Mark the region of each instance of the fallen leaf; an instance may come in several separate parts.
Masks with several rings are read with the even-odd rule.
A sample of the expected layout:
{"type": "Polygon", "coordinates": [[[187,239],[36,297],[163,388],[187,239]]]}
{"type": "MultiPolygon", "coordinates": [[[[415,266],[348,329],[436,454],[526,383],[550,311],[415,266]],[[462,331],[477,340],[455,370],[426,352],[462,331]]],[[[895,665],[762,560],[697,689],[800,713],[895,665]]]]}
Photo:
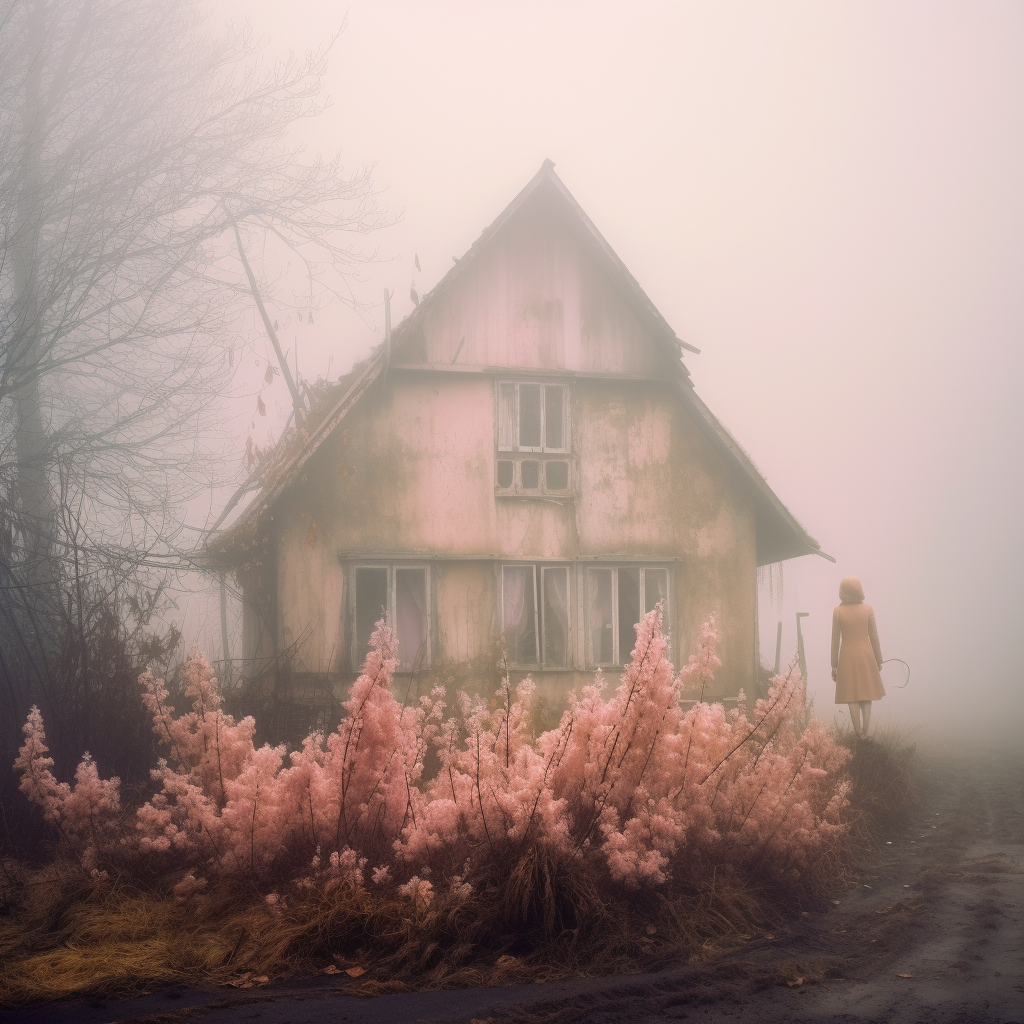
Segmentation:
{"type": "Polygon", "coordinates": [[[896,976],[903,979],[912,979],[913,975],[906,973],[900,973],[896,976]]]}
{"type": "Polygon", "coordinates": [[[323,972],[324,974],[333,975],[341,973],[341,969],[335,965],[331,964],[324,968],[323,972]]]}
{"type": "Polygon", "coordinates": [[[225,983],[230,986],[243,989],[248,989],[258,985],[263,985],[269,982],[268,976],[253,976],[251,972],[247,972],[242,975],[225,983]]]}
{"type": "Polygon", "coordinates": [[[354,978],[362,975],[366,972],[366,968],[359,966],[355,966],[347,969],[345,972],[347,975],[354,978]]]}
{"type": "Polygon", "coordinates": [[[803,977],[797,977],[796,979],[788,981],[786,983],[788,987],[798,987],[804,984],[805,978],[803,977]]]}
{"type": "Polygon", "coordinates": [[[840,901],[838,900],[833,900],[831,901],[833,905],[838,906],[840,905],[840,901]]]}

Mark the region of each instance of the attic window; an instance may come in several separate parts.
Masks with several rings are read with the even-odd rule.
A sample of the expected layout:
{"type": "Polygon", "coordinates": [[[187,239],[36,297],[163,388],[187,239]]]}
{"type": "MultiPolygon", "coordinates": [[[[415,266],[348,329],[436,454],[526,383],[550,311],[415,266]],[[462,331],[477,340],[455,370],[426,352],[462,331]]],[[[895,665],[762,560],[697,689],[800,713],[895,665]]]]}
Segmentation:
{"type": "Polygon", "coordinates": [[[358,671],[362,667],[376,622],[384,617],[395,630],[398,641],[399,672],[418,671],[430,666],[429,593],[429,569],[425,567],[385,565],[355,566],[352,591],[354,645],[352,651],[352,667],[358,671]]]}
{"type": "Polygon", "coordinates": [[[497,435],[496,492],[526,495],[535,494],[568,494],[571,482],[570,461],[569,393],[567,385],[529,382],[499,382],[497,386],[497,435]]]}

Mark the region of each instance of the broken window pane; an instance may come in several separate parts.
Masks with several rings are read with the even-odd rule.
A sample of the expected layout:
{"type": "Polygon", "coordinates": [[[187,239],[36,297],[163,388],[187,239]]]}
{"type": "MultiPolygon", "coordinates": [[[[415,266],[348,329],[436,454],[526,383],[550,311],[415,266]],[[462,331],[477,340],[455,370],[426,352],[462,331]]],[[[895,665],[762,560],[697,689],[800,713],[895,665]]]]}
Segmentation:
{"type": "Polygon", "coordinates": [[[549,450],[564,450],[566,446],[564,442],[564,400],[565,390],[563,386],[547,385],[545,389],[545,448],[549,450]]]}
{"type": "Polygon", "coordinates": [[[614,662],[613,636],[612,569],[593,568],[588,571],[587,615],[586,622],[591,663],[597,665],[610,665],[614,662]]]}
{"type": "Polygon", "coordinates": [[[561,461],[548,461],[545,468],[546,478],[546,489],[549,491],[563,491],[568,489],[568,463],[561,461]]]}
{"type": "Polygon", "coordinates": [[[411,671],[424,669],[428,662],[427,638],[428,632],[426,570],[421,568],[397,568],[395,572],[395,600],[396,630],[398,642],[399,671],[411,671]]]}
{"type": "Polygon", "coordinates": [[[519,389],[519,448],[524,449],[535,449],[541,447],[541,384],[520,384],[519,389]]]}
{"type": "Polygon", "coordinates": [[[562,668],[567,667],[568,657],[569,617],[568,609],[569,589],[568,568],[544,567],[542,571],[543,595],[543,617],[542,622],[543,644],[543,663],[545,667],[562,668]]]}
{"type": "Polygon", "coordinates": [[[501,383],[499,387],[498,414],[498,450],[507,451],[516,449],[516,442],[515,385],[510,383],[501,383]]]}
{"type": "Polygon", "coordinates": [[[361,667],[369,648],[370,638],[377,621],[386,615],[388,603],[388,569],[383,567],[357,567],[355,574],[355,602],[356,608],[355,643],[353,662],[356,667],[361,667]]]}
{"type": "Polygon", "coordinates": [[[513,461],[501,460],[497,464],[497,483],[500,488],[512,488],[514,480],[514,465],[513,461]]]}
{"type": "Polygon", "coordinates": [[[533,566],[502,566],[502,621],[508,659],[511,664],[535,664],[537,660],[537,632],[536,625],[535,574],[533,566]]]}
{"type": "Polygon", "coordinates": [[[644,610],[645,614],[653,609],[659,602],[663,602],[663,615],[667,614],[668,596],[668,569],[652,569],[644,569],[644,610]]]}
{"type": "Polygon", "coordinates": [[[640,569],[621,568],[617,570],[618,582],[618,626],[619,644],[618,659],[620,664],[626,664],[631,658],[631,654],[636,642],[635,624],[640,621],[640,569]]]}
{"type": "Polygon", "coordinates": [[[521,463],[521,478],[523,490],[534,490],[539,488],[539,462],[532,460],[526,460],[521,463]]]}

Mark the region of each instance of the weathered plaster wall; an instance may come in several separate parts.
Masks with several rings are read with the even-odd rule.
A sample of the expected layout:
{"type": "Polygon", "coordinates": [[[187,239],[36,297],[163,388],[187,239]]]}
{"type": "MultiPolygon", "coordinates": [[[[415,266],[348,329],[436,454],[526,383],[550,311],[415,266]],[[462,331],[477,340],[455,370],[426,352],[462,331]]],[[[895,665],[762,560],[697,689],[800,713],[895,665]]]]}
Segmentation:
{"type": "Polygon", "coordinates": [[[484,375],[395,372],[362,403],[311,462],[277,512],[280,644],[295,647],[300,671],[325,672],[345,667],[344,574],[339,558],[430,559],[434,568],[436,635],[444,654],[464,660],[483,652],[492,638],[497,616],[492,562],[444,567],[441,558],[610,561],[643,559],[674,564],[674,654],[689,653],[704,616],[716,610],[723,629],[723,670],[715,689],[727,694],[750,682],[754,661],[755,554],[753,513],[717,454],[691,420],[669,384],[580,379],[573,383],[573,443],[577,490],[575,500],[494,497],[494,382],[484,375]]]}
{"type": "Polygon", "coordinates": [[[279,619],[278,642],[280,652],[291,660],[295,670],[301,672],[324,673],[336,671],[343,653],[343,621],[340,613],[344,598],[344,573],[328,536],[321,536],[321,530],[331,530],[331,517],[314,501],[309,508],[300,501],[291,503],[287,513],[280,516],[278,535],[278,597],[279,619]]]}
{"type": "Polygon", "coordinates": [[[640,382],[582,381],[577,384],[578,446],[581,492],[589,498],[579,503],[580,555],[591,558],[614,556],[677,559],[674,655],[677,659],[695,649],[701,624],[711,610],[716,613],[721,628],[723,668],[714,684],[714,694],[734,694],[741,685],[750,690],[755,663],[756,553],[754,511],[730,471],[674,395],[672,387],[640,382]]]}
{"type": "Polygon", "coordinates": [[[486,651],[488,643],[500,627],[497,605],[497,593],[495,575],[492,564],[487,562],[452,563],[436,563],[434,567],[434,589],[438,647],[437,656],[459,661],[468,661],[479,656],[486,651]]]}

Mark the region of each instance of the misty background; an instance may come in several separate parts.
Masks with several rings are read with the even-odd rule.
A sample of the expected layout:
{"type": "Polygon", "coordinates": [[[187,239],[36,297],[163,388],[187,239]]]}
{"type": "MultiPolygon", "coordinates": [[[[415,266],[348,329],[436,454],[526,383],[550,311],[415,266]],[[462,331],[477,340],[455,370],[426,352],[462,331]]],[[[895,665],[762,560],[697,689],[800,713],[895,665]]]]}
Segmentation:
{"type": "MultiPolygon", "coordinates": [[[[302,320],[281,308],[282,338],[305,378],[343,373],[383,337],[382,291],[390,288],[395,323],[426,294],[549,156],[566,184],[680,337],[702,350],[685,358],[698,393],[745,448],[777,494],[837,563],[808,557],[790,561],[760,589],[761,661],[774,661],[776,622],[783,622],[783,664],[796,653],[795,613],[801,610],[812,694],[818,717],[847,719],[834,705],[829,659],[831,612],[842,576],[858,575],[876,612],[883,654],[910,663],[910,683],[886,669],[889,696],[874,716],[919,738],[1015,736],[1024,722],[1020,653],[1024,407],[1019,398],[1024,359],[1024,6],[1012,3],[683,4],[336,3],[211,2],[210,28],[248,23],[270,58],[323,46],[347,22],[330,53],[329,108],[301,124],[296,135],[311,151],[340,149],[349,167],[375,163],[374,181],[395,222],[363,240],[376,257],[353,287],[366,308],[357,314],[336,304],[302,320]]],[[[262,384],[269,348],[254,325],[231,426],[241,460],[247,436],[266,446],[284,427],[290,400],[281,378],[262,384]],[[269,416],[254,415],[257,392],[269,416]]],[[[178,607],[188,634],[219,649],[217,609],[181,594],[178,607]]],[[[195,521],[215,520],[224,496],[215,493],[195,521]]]]}

